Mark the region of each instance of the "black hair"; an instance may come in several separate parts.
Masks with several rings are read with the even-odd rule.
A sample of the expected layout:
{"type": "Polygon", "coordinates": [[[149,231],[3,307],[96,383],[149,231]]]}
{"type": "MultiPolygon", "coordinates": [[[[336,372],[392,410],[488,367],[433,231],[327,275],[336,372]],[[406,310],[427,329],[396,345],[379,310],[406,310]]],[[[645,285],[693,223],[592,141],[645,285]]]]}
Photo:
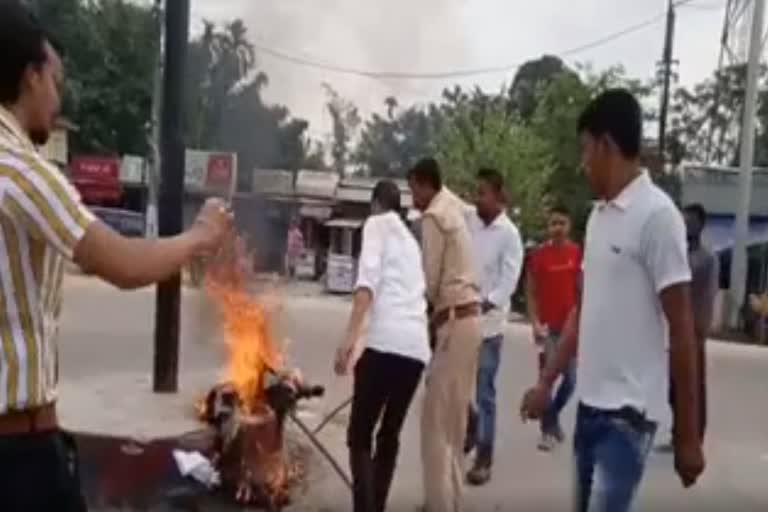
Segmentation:
{"type": "Polygon", "coordinates": [[[18,0],[0,0],[0,47],[4,53],[0,65],[0,104],[8,104],[17,101],[21,93],[21,83],[25,72],[29,66],[41,66],[48,60],[45,48],[46,42],[58,50],[58,46],[44,29],[31,11],[18,0]]]}
{"type": "Polygon", "coordinates": [[[552,206],[549,210],[549,215],[555,214],[560,215],[566,217],[570,219],[571,215],[570,209],[564,204],[560,203],[552,206]]]}
{"type": "Polygon", "coordinates": [[[491,168],[481,168],[477,174],[477,179],[483,181],[492,187],[495,192],[500,195],[503,195],[504,189],[504,179],[502,175],[498,170],[491,168]]]}
{"type": "Polygon", "coordinates": [[[401,195],[400,190],[397,184],[390,180],[379,180],[375,186],[372,193],[372,200],[377,202],[385,211],[394,211],[400,214],[401,208],[401,195]]]}
{"type": "Polygon", "coordinates": [[[641,106],[632,93],[625,89],[611,89],[602,93],[590,102],[578,119],[578,134],[587,133],[595,137],[606,136],[611,138],[626,159],[636,159],[640,154],[641,148],[643,116],[641,106]]]}
{"type": "Polygon", "coordinates": [[[702,226],[706,223],[707,213],[704,207],[699,203],[694,203],[689,205],[688,205],[683,209],[684,213],[693,215],[698,218],[702,226]]]}
{"type": "Polygon", "coordinates": [[[407,176],[409,180],[412,180],[419,184],[426,184],[438,192],[442,187],[442,178],[440,168],[438,162],[432,158],[425,158],[418,161],[408,172],[407,176]]]}

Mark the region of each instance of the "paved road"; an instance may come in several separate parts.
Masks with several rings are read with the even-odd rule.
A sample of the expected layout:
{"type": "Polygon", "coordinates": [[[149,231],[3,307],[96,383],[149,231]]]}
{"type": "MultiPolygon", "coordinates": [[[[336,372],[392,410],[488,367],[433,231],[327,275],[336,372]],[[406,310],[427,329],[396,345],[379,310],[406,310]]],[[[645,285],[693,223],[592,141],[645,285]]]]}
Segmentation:
{"type": "MultiPolygon", "coordinates": [[[[182,391],[179,396],[159,397],[150,394],[148,373],[151,366],[152,321],[154,297],[151,292],[119,293],[88,279],[69,276],[61,335],[63,420],[72,427],[152,437],[193,428],[190,403],[215,378],[223,357],[215,317],[206,301],[194,292],[186,292],[183,303],[182,391]]],[[[768,349],[710,343],[710,428],[707,446],[708,470],[697,489],[682,492],[674,476],[671,456],[653,455],[638,510],[729,510],[733,511],[768,510],[768,409],[765,398],[768,387],[768,349]]],[[[466,511],[547,510],[568,510],[570,487],[569,447],[564,447],[550,455],[535,451],[536,427],[519,423],[516,412],[519,396],[534,377],[535,354],[528,341],[528,329],[523,325],[509,325],[499,380],[500,408],[498,449],[494,479],[488,487],[468,491],[466,511]]],[[[313,382],[325,384],[328,390],[326,400],[308,406],[306,417],[313,422],[350,394],[350,383],[331,374],[331,355],[342,332],[349,302],[339,297],[314,297],[288,291],[279,330],[292,341],[287,347],[292,362],[313,382]]],[[[421,471],[419,459],[418,397],[403,434],[401,461],[393,492],[390,511],[414,511],[421,500],[421,471]]],[[[300,510],[349,510],[348,492],[327,466],[318,460],[300,510]]],[[[340,460],[345,460],[343,416],[323,433],[323,438],[340,460]]],[[[573,406],[569,407],[564,424],[572,424],[573,406]]]]}

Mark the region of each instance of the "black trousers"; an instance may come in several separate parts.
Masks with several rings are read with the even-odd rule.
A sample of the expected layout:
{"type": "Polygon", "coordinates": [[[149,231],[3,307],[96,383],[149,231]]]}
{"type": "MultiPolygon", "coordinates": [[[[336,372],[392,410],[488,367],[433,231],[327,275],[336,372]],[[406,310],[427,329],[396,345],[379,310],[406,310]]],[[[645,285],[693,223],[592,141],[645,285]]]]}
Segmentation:
{"type": "Polygon", "coordinates": [[[87,506],[81,493],[77,453],[73,439],[69,435],[59,431],[53,432],[0,436],[0,510],[6,512],[87,512],[87,506]]]}
{"type": "Polygon", "coordinates": [[[353,498],[354,512],[384,512],[395,469],[399,448],[399,436],[410,405],[421,378],[424,367],[423,363],[414,359],[367,349],[357,363],[354,373],[354,392],[347,440],[350,453],[350,463],[353,479],[353,498]],[[378,424],[374,451],[373,434],[378,424]]]}

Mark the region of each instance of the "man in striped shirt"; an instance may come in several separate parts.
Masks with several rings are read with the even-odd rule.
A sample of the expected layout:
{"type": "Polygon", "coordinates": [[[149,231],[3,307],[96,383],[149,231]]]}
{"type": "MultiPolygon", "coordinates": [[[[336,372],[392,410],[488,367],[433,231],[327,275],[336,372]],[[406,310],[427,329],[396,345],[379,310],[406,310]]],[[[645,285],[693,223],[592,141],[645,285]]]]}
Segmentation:
{"type": "Polygon", "coordinates": [[[69,438],[59,430],[56,415],[57,350],[55,340],[62,303],[62,284],[65,260],[73,261],[85,271],[124,289],[136,288],[172,277],[193,257],[213,251],[231,228],[232,216],[220,201],[209,201],[203,208],[197,221],[189,231],[173,238],[154,240],[124,238],[96,219],[82,203],[79,196],[60,171],[39,155],[36,148],[46,143],[59,110],[59,88],[63,79],[62,60],[38,21],[17,1],[3,1],[0,5],[0,47],[4,52],[0,65],[0,508],[3,512],[82,511],[86,509],[79,488],[74,450],[69,438]]]}

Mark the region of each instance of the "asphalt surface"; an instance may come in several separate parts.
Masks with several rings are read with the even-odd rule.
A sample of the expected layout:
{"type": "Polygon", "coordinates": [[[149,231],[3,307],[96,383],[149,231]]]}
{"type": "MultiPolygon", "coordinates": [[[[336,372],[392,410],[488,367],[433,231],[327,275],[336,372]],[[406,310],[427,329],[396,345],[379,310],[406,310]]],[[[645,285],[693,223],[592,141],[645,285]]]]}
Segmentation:
{"type": "MultiPolygon", "coordinates": [[[[217,317],[206,300],[194,291],[185,291],[183,306],[180,394],[160,397],[151,393],[154,293],[150,290],[124,294],[90,279],[68,275],[60,340],[61,362],[61,407],[65,425],[79,431],[150,439],[183,433],[196,427],[190,404],[219,376],[223,355],[217,317]]],[[[768,349],[709,342],[710,416],[706,453],[709,468],[695,489],[683,491],[676,479],[671,455],[652,455],[637,510],[768,511],[768,409],[765,398],[768,391],[768,349]]],[[[569,510],[571,485],[570,447],[566,444],[550,455],[536,451],[537,426],[521,424],[516,411],[521,393],[535,377],[536,353],[530,343],[528,326],[509,324],[498,381],[499,399],[498,441],[493,480],[488,486],[467,491],[465,511],[569,510]]],[[[299,367],[308,381],[327,386],[325,399],[306,405],[303,416],[311,425],[350,395],[351,383],[332,374],[332,356],[343,331],[350,303],[343,297],[316,296],[313,286],[292,286],[282,292],[284,308],[278,323],[291,364],[299,367]]],[[[421,467],[419,458],[418,395],[401,438],[401,458],[388,510],[415,511],[421,502],[421,467]]],[[[349,494],[342,482],[321,458],[313,457],[308,485],[297,494],[297,504],[287,510],[306,511],[350,510],[349,494]]],[[[321,433],[321,438],[338,459],[345,463],[344,430],[346,410],[321,433]]],[[[562,419],[565,427],[573,426],[573,402],[562,419]]],[[[209,504],[203,510],[227,510],[209,504]]]]}

